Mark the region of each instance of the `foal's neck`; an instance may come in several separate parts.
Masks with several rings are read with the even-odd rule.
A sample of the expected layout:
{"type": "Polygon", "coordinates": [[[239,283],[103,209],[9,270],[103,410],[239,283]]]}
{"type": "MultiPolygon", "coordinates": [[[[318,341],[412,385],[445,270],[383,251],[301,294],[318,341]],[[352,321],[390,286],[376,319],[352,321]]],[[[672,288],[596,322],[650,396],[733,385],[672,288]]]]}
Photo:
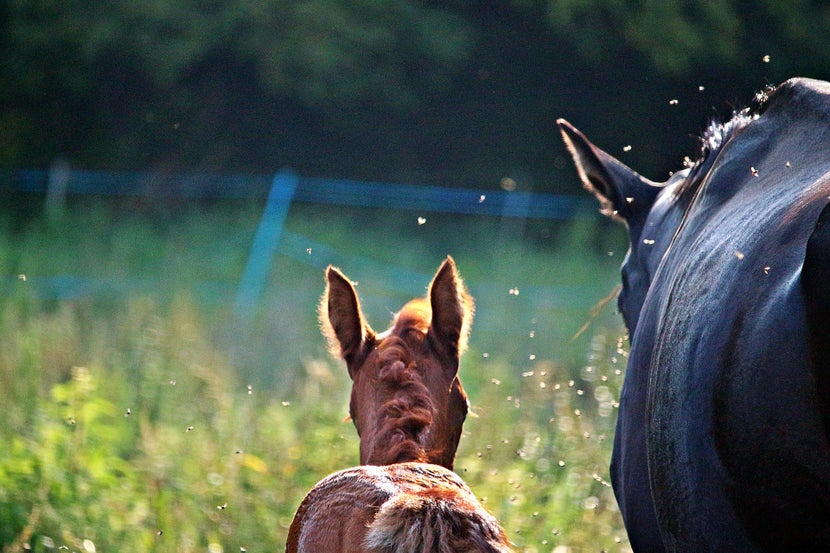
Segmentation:
{"type": "Polygon", "coordinates": [[[429,390],[424,383],[416,362],[403,339],[393,335],[385,339],[380,348],[380,357],[381,367],[378,374],[381,385],[392,391],[391,398],[381,405],[377,417],[377,430],[371,460],[373,464],[389,464],[412,461],[428,462],[430,453],[426,450],[425,439],[434,420],[435,409],[429,390]]]}

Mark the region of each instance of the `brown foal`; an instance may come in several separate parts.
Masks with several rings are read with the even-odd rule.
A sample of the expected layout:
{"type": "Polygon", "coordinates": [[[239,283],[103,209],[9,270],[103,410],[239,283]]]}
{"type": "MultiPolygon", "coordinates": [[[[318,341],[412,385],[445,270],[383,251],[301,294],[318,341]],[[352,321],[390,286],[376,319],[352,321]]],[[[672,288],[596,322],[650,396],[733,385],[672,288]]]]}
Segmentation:
{"type": "Polygon", "coordinates": [[[365,321],[354,286],[337,268],[329,267],[326,272],[327,286],[320,305],[320,322],[333,354],[344,359],[353,382],[349,412],[360,438],[360,466],[336,472],[319,482],[305,497],[292,522],[286,547],[286,553],[462,553],[511,551],[506,536],[494,517],[485,511],[463,480],[452,471],[455,455],[468,407],[467,398],[458,378],[459,358],[465,348],[473,314],[473,301],[461,280],[452,257],[445,259],[429,286],[427,297],[409,301],[396,316],[390,329],[378,334],[365,321]]]}

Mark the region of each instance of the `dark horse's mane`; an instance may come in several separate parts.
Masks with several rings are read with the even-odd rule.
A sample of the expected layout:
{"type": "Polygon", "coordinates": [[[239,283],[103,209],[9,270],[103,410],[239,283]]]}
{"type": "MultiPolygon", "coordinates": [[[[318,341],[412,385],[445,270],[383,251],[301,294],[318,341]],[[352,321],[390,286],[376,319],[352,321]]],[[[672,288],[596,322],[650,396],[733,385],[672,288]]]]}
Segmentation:
{"type": "Polygon", "coordinates": [[[702,176],[708,172],[723,147],[732,138],[745,129],[747,125],[759,117],[767,107],[767,101],[773,89],[764,89],[756,94],[752,105],[739,110],[733,111],[731,118],[725,121],[713,119],[699,138],[700,148],[697,159],[692,166],[691,170],[683,186],[679,187],[676,193],[680,195],[696,189],[702,181],[702,176]]]}
{"type": "Polygon", "coordinates": [[[753,103],[748,107],[733,111],[731,118],[725,121],[712,120],[700,138],[701,146],[699,162],[706,160],[711,156],[716,156],[719,151],[728,140],[741,131],[766,110],[770,96],[774,92],[775,88],[769,87],[756,93],[753,103]]]}
{"type": "Polygon", "coordinates": [[[737,134],[748,124],[757,117],[757,113],[749,108],[745,108],[739,111],[734,112],[732,117],[726,121],[719,121],[715,120],[711,121],[709,125],[700,138],[701,147],[699,157],[699,163],[703,162],[711,157],[715,157],[726,142],[733,136],[737,134]]]}
{"type": "Polygon", "coordinates": [[[394,392],[394,397],[382,405],[378,414],[378,431],[376,442],[384,445],[381,451],[375,451],[383,456],[374,460],[377,464],[389,464],[412,461],[427,462],[428,456],[419,438],[422,433],[433,421],[435,411],[433,401],[407,345],[403,339],[393,335],[384,340],[379,351],[381,367],[378,374],[381,384],[394,392]]]}

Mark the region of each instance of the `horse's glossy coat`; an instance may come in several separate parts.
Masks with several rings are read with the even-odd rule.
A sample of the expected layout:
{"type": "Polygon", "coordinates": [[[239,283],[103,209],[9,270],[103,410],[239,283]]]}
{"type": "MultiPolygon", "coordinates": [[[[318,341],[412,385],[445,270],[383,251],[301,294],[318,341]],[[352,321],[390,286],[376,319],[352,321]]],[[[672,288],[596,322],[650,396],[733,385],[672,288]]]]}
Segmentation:
{"type": "Polygon", "coordinates": [[[661,185],[647,181],[595,146],[565,121],[558,122],[583,181],[609,211],[627,222],[631,248],[622,269],[623,287],[618,303],[631,335],[631,349],[620,405],[611,477],[635,551],[830,551],[830,444],[828,440],[830,360],[830,94],[829,83],[795,78],[774,90],[758,112],[744,112],[728,123],[710,131],[699,163],[661,185]]]}
{"type": "Polygon", "coordinates": [[[286,549],[287,553],[304,552],[349,553],[510,552],[505,535],[494,518],[484,510],[466,484],[451,470],[468,406],[467,399],[458,379],[459,357],[464,350],[473,314],[473,302],[462,282],[452,259],[448,257],[434,276],[426,298],[410,300],[396,316],[390,329],[377,335],[363,318],[355,288],[341,272],[331,266],[327,271],[327,287],[320,306],[320,321],[332,353],[344,359],[353,382],[349,413],[360,437],[360,466],[334,473],[315,485],[300,505],[290,529],[286,549]]]}

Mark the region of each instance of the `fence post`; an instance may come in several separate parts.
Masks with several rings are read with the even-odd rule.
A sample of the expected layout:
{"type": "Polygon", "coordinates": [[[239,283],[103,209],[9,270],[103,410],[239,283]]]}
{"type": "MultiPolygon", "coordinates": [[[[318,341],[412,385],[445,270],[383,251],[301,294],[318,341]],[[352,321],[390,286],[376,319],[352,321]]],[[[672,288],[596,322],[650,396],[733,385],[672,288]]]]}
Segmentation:
{"type": "Polygon", "coordinates": [[[270,265],[281,237],[286,216],[299,180],[298,174],[289,169],[283,169],[274,176],[264,211],[253,242],[245,269],[236,294],[235,307],[236,315],[245,319],[250,319],[264,288],[270,265]]]}
{"type": "Polygon", "coordinates": [[[49,170],[48,175],[47,189],[44,208],[48,220],[55,221],[63,214],[68,184],[71,172],[70,164],[64,158],[57,158],[52,163],[49,170]]]}

